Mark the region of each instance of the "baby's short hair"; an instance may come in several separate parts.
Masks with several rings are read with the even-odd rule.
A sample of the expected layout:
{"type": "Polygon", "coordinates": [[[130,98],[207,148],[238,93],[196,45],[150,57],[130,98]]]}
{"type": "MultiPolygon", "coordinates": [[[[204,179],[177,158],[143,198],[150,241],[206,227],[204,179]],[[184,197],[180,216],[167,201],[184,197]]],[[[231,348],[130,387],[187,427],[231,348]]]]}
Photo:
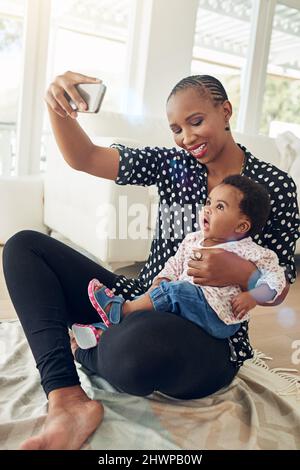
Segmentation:
{"type": "Polygon", "coordinates": [[[261,232],[266,223],[271,210],[270,197],[268,192],[264,186],[245,176],[237,174],[226,177],[221,184],[229,185],[239,190],[244,195],[240,202],[240,211],[250,219],[251,224],[251,228],[248,233],[249,236],[253,236],[261,232]]]}

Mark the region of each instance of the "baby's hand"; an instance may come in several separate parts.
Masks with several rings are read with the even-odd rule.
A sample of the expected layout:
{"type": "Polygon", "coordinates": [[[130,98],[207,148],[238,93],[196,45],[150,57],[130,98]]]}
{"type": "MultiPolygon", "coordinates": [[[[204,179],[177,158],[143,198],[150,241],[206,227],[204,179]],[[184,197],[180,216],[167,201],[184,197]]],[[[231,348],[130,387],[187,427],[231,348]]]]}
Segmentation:
{"type": "Polygon", "coordinates": [[[249,310],[253,309],[257,304],[256,300],[252,297],[251,293],[247,292],[243,292],[239,294],[231,301],[231,303],[233,314],[236,319],[240,320],[247,314],[249,310]]]}

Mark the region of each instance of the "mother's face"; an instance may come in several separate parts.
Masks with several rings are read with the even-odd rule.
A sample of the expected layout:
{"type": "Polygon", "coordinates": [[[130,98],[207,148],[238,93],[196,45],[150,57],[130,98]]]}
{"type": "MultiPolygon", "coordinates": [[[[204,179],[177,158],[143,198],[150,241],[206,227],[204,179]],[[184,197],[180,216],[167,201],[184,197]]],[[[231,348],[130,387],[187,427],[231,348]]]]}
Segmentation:
{"type": "Polygon", "coordinates": [[[178,92],[170,98],[167,104],[167,113],[169,124],[173,134],[176,145],[188,151],[199,161],[204,164],[214,160],[223,149],[228,139],[228,133],[224,128],[228,122],[232,112],[231,104],[227,101],[219,105],[215,106],[210,97],[202,97],[198,91],[193,88],[188,88],[178,92]]]}

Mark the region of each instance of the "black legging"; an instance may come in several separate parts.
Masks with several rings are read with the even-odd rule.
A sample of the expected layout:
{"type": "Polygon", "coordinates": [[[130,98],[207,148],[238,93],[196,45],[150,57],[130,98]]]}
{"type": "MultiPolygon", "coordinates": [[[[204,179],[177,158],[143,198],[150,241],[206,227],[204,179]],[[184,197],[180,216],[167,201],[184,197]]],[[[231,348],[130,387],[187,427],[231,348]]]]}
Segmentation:
{"type": "MultiPolygon", "coordinates": [[[[97,278],[109,288],[114,288],[119,277],[66,245],[48,236],[35,231],[25,230],[16,234],[7,241],[3,251],[3,263],[5,279],[13,303],[21,322],[38,367],[46,394],[55,389],[80,384],[70,347],[70,341],[67,327],[76,322],[86,324],[99,321],[99,316],[90,303],[87,293],[88,282],[93,278],[97,278]]],[[[77,350],[76,359],[86,368],[102,377],[118,389],[133,395],[144,396],[156,391],[181,399],[192,399],[206,396],[218,390],[231,382],[238,370],[229,360],[229,341],[213,338],[193,323],[170,313],[141,311],[128,316],[119,324],[112,326],[103,333],[97,347],[87,350],[77,350]]]]}

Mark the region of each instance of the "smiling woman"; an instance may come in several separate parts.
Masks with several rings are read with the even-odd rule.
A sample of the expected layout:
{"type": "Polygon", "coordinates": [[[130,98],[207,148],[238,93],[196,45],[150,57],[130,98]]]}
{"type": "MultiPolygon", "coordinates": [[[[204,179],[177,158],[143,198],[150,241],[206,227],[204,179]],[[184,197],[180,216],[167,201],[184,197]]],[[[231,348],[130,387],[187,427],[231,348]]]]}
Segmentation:
{"type": "MultiPolygon", "coordinates": [[[[103,410],[87,397],[80,386],[69,342],[67,327],[75,323],[92,324],[99,321],[99,316],[90,303],[86,291],[87,286],[93,277],[128,301],[157,287],[156,277],[171,257],[175,255],[185,234],[183,227],[179,228],[172,208],[177,205],[183,217],[186,209],[191,215],[191,223],[186,229],[189,235],[199,230],[198,209],[206,202],[208,193],[227,176],[242,172],[245,176],[264,185],[269,195],[272,210],[262,232],[253,234],[254,244],[274,250],[289,282],[295,282],[294,248],[298,237],[299,219],[295,185],[292,179],[277,168],[256,158],[245,148],[235,142],[228,128],[232,110],[231,105],[215,78],[205,76],[189,77],[173,90],[167,102],[167,114],[178,148],[147,147],[139,149],[116,144],[110,148],[94,145],[77,122],[64,96],[66,89],[77,103],[80,99],[76,91],[76,84],[95,80],[77,73],[67,72],[54,80],[48,89],[46,98],[53,131],[62,155],[71,166],[81,171],[112,180],[121,185],[157,186],[160,199],[156,235],[152,242],[149,258],[137,279],[130,279],[113,273],[56,240],[36,232],[28,231],[19,232],[6,242],[3,255],[4,271],[9,292],[24,329],[41,375],[42,384],[49,399],[49,413],[44,431],[40,435],[25,442],[23,448],[57,448],[57,437],[61,432],[65,437],[60,448],[79,448],[102,420],[103,410]]],[[[247,320],[240,323],[236,332],[224,339],[215,338],[199,326],[170,312],[142,310],[131,315],[104,331],[96,347],[85,350],[78,348],[75,353],[77,361],[124,392],[139,396],[145,396],[157,391],[178,399],[193,399],[207,396],[231,383],[244,361],[254,355],[249,341],[247,320]]],[[[193,278],[193,285],[218,287],[234,285],[245,291],[255,284],[260,274],[252,262],[235,253],[214,246],[208,250],[200,261],[188,260],[187,275],[193,278]]],[[[288,293],[287,283],[275,302],[280,303],[288,293]]]]}
{"type": "Polygon", "coordinates": [[[214,77],[204,75],[188,77],[182,80],[172,89],[167,101],[167,114],[176,144],[186,150],[204,165],[210,164],[210,173],[207,186],[209,191],[226,176],[235,173],[242,173],[245,163],[245,157],[244,153],[233,140],[231,136],[224,140],[225,135],[230,131],[229,122],[232,115],[232,107],[225,90],[221,83],[214,77]],[[197,104],[201,98],[201,109],[197,104]]]}

